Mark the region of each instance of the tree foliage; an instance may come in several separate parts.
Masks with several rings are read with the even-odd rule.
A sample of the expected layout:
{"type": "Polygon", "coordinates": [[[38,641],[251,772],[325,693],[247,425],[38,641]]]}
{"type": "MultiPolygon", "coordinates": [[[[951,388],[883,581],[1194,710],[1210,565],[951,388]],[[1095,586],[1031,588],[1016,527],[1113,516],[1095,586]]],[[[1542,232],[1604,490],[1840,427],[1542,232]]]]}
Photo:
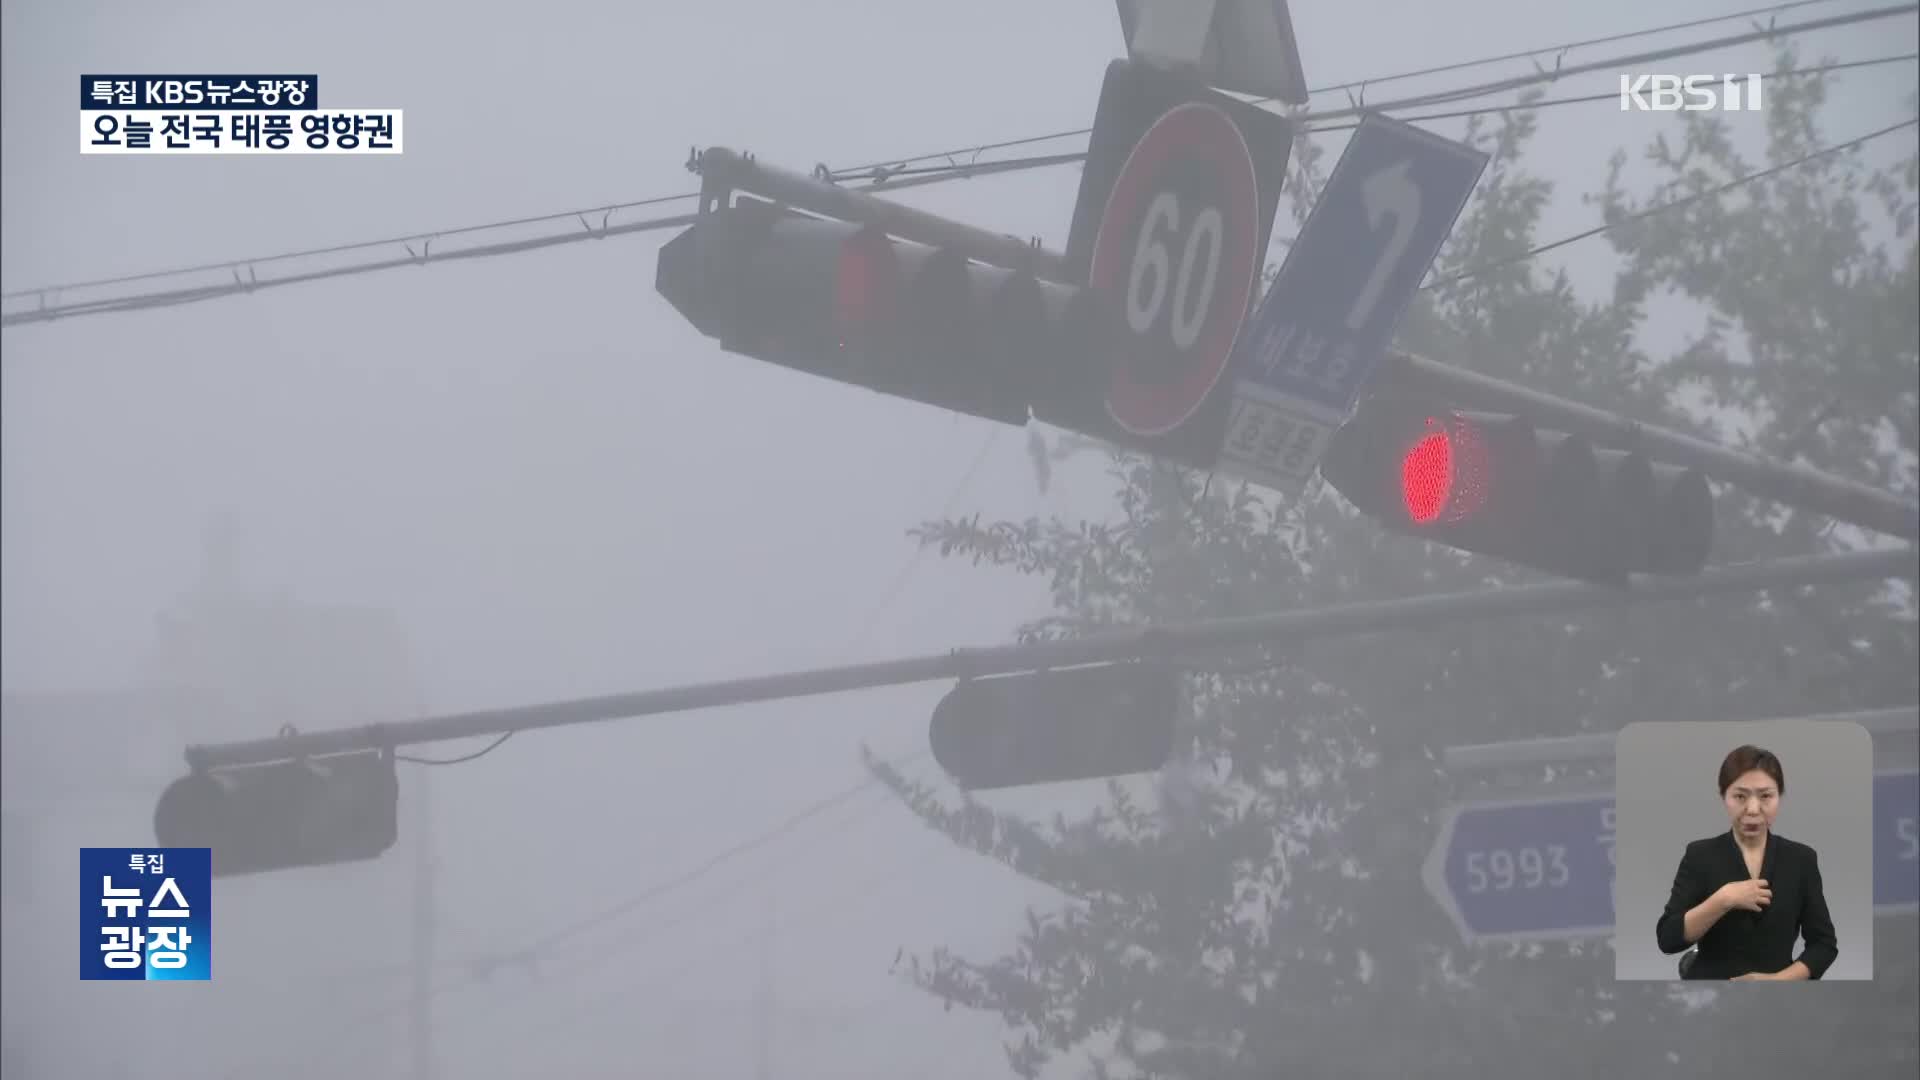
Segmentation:
{"type": "MultiPolygon", "coordinates": [[[[1454,794],[1435,762],[1446,745],[1602,731],[1647,718],[1741,718],[1912,703],[1919,692],[1911,596],[1862,585],[1717,598],[1226,657],[1193,673],[1182,741],[1187,765],[1152,783],[1116,780],[1092,815],[1040,823],[910,781],[878,760],[868,762],[914,813],[950,838],[1064,894],[1059,909],[1035,913],[1008,954],[988,961],[941,951],[916,959],[911,977],[932,994],[1004,1018],[1013,1070],[1029,1078],[1063,1053],[1092,1047],[1103,1077],[1553,1076],[1580,1060],[1609,1075],[1690,1076],[1739,1068],[1830,1068],[1843,1039],[1849,1075],[1910,1074],[1916,1052],[1913,920],[1880,920],[1879,980],[1779,1003],[1725,992],[1685,1005],[1665,986],[1616,983],[1604,943],[1466,948],[1418,878],[1438,809],[1454,794]]],[[[1801,159],[1823,146],[1820,78],[1776,78],[1769,94],[1767,162],[1742,161],[1718,117],[1689,113],[1644,154],[1659,181],[1637,197],[1626,190],[1622,151],[1592,203],[1620,262],[1611,295],[1593,302],[1528,256],[1554,188],[1524,166],[1538,116],[1523,107],[1469,131],[1493,159],[1399,340],[1402,348],[1664,426],[1704,433],[1912,496],[1916,431],[1916,158],[1874,169],[1856,151],[1817,157],[1721,192],[1731,180],[1801,159]],[[1651,305],[1681,299],[1700,326],[1675,349],[1647,342],[1651,305]],[[1734,431],[1718,416],[1731,408],[1748,420],[1734,431]]],[[[1018,630],[1026,641],[1106,628],[1499,586],[1536,574],[1385,533],[1326,492],[1285,505],[1247,485],[1182,472],[1126,453],[1105,453],[1119,496],[1114,521],[932,521],[918,535],[945,554],[1048,579],[1056,610],[1018,630]]],[[[1853,531],[1723,490],[1716,562],[1834,550],[1866,542],[1853,531]]],[[[1296,149],[1292,192],[1319,191],[1325,149],[1304,139],[1296,149]]]]}

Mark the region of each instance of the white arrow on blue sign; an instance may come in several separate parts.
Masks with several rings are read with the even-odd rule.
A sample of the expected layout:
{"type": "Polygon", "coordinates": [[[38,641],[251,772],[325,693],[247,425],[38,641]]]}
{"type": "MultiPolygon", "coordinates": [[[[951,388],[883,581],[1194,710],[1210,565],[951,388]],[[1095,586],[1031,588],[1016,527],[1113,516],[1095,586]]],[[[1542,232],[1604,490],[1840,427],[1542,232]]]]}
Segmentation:
{"type": "Polygon", "coordinates": [[[1349,416],[1484,169],[1489,155],[1399,121],[1370,113],[1359,124],[1255,316],[1239,338],[1230,368],[1235,384],[1221,466],[1277,491],[1296,493],[1317,468],[1330,432],[1349,416]]]}
{"type": "MultiPolygon", "coordinates": [[[[1548,940],[1611,936],[1614,930],[1613,891],[1614,800],[1611,795],[1598,794],[1529,800],[1467,804],[1449,809],[1422,873],[1427,887],[1468,942],[1548,940]]],[[[1913,912],[1920,903],[1920,772],[1877,772],[1873,792],[1873,894],[1876,914],[1913,912]]]]}

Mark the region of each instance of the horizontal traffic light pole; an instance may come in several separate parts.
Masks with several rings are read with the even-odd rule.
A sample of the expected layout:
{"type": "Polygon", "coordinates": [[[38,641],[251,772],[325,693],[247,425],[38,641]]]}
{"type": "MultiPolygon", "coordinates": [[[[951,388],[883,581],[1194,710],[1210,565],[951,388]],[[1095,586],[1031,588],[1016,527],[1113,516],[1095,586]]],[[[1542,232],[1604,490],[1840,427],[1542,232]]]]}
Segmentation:
{"type": "MultiPolygon", "coordinates": [[[[1609,733],[1458,746],[1446,749],[1442,759],[1446,769],[1459,772],[1611,760],[1615,757],[1616,734],[1609,733]]],[[[1901,707],[1808,716],[1765,718],[1815,722],[1850,722],[1859,724],[1876,737],[1920,734],[1920,708],[1909,705],[1901,707]]]]}
{"type": "Polygon", "coordinates": [[[958,650],[947,654],[772,675],[540,705],[465,713],[423,719],[187,748],[186,761],[195,770],[230,767],[740,704],[940,680],[1004,674],[1084,664],[1187,655],[1195,650],[1253,643],[1285,643],[1455,625],[1463,621],[1668,601],[1773,588],[1917,576],[1916,552],[1902,549],[1801,557],[1719,567],[1687,579],[1636,580],[1625,589],[1576,583],[1551,583],[1470,593],[1447,594],[1106,633],[1073,640],[958,650]]]}
{"type": "MultiPolygon", "coordinates": [[[[1920,504],[1874,488],[1802,466],[1778,463],[1422,357],[1395,352],[1390,371],[1402,385],[1438,394],[1457,407],[1513,412],[1540,426],[1581,436],[1601,446],[1640,451],[1655,461],[1694,468],[1752,493],[1909,541],[1920,540],[1920,504]]],[[[898,238],[949,250],[989,265],[1026,271],[1046,280],[1075,284],[1064,254],[752,159],[724,147],[713,147],[697,155],[691,165],[711,185],[740,190],[833,219],[870,226],[898,238]]]]}
{"type": "Polygon", "coordinates": [[[724,147],[712,147],[697,155],[692,166],[707,183],[745,192],[840,221],[872,226],[891,236],[955,252],[988,265],[1026,271],[1043,280],[1071,283],[1065,256],[1012,236],[995,233],[752,159],[724,147]]]}
{"type": "Polygon", "coordinates": [[[1749,492],[1910,541],[1920,540],[1920,503],[1803,466],[1775,462],[1680,433],[1640,424],[1623,416],[1542,393],[1422,357],[1395,352],[1391,378],[1408,389],[1422,390],[1464,406],[1522,415],[1539,426],[1580,436],[1605,447],[1640,451],[1652,460],[1691,467],[1749,492]]]}

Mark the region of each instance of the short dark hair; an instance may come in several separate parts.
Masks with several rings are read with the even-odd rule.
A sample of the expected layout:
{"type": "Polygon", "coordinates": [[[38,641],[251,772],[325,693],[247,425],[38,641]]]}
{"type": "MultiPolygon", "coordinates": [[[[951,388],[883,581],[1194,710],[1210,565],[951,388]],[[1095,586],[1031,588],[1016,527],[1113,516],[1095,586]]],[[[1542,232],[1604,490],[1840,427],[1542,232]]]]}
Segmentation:
{"type": "Polygon", "coordinates": [[[1754,745],[1742,745],[1729,753],[1724,760],[1719,772],[1719,790],[1722,798],[1736,779],[1750,771],[1759,770],[1775,780],[1780,794],[1784,796],[1785,788],[1783,768],[1778,757],[1774,753],[1754,745]]]}

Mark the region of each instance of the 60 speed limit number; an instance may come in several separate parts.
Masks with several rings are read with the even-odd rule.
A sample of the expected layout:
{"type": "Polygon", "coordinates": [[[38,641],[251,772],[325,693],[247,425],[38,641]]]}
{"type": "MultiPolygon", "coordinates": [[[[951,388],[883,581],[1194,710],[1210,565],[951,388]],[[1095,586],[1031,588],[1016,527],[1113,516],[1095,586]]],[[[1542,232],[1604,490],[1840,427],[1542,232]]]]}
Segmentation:
{"type": "Polygon", "coordinates": [[[1124,314],[1127,337],[1123,356],[1112,366],[1105,406],[1112,420],[1132,436],[1155,437],[1173,433],[1200,409],[1224,374],[1250,304],[1258,274],[1260,209],[1257,174],[1246,140],[1230,116],[1215,105],[1189,102],[1163,113],[1136,142],[1117,175],[1102,214],[1089,268],[1088,285],[1115,300],[1124,314]]]}
{"type": "Polygon", "coordinates": [[[1126,293],[1125,312],[1129,329],[1140,338],[1149,338],[1163,322],[1176,355],[1191,349],[1199,339],[1219,276],[1225,221],[1219,208],[1208,204],[1192,215],[1188,227],[1183,230],[1180,197],[1172,191],[1161,191],[1151,202],[1132,257],[1126,293]],[[1170,265],[1170,251],[1162,235],[1177,241],[1184,235],[1177,272],[1170,265]]]}

